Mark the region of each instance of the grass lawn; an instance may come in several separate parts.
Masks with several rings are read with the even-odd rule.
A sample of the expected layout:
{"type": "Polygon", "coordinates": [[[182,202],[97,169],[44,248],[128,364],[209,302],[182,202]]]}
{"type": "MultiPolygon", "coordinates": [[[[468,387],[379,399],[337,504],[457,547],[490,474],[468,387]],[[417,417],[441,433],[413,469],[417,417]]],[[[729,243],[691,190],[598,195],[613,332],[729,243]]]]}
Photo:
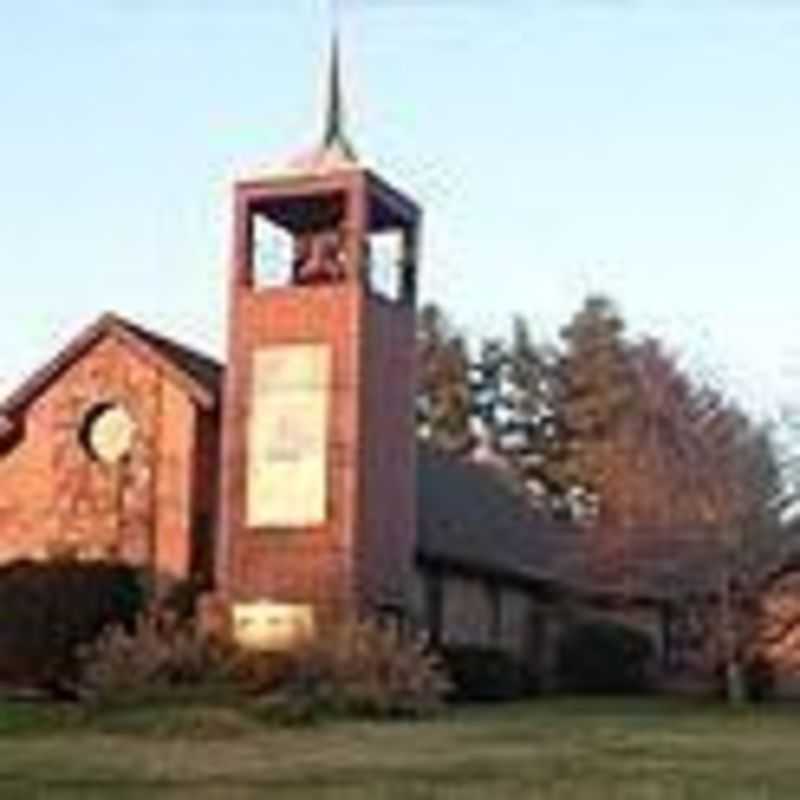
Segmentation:
{"type": "Polygon", "coordinates": [[[0,798],[189,798],[193,800],[254,798],[363,800],[436,798],[594,800],[606,798],[728,800],[800,797],[800,708],[763,708],[742,712],[684,702],[643,700],[549,700],[508,706],[461,709],[437,721],[417,723],[331,723],[307,729],[272,729],[234,708],[189,705],[181,708],[145,708],[114,713],[87,722],[75,709],[0,703],[0,798]]]}

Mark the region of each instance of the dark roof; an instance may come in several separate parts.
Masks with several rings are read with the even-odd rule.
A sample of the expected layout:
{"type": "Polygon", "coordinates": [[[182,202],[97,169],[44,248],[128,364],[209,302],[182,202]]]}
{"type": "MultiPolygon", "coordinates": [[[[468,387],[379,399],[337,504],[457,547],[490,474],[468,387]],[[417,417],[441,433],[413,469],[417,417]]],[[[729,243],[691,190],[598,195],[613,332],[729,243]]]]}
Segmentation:
{"type": "MultiPolygon", "coordinates": [[[[609,553],[598,557],[597,538],[602,532],[553,520],[534,507],[524,489],[508,474],[496,466],[463,460],[440,453],[421,443],[419,450],[418,483],[419,534],[417,556],[422,563],[440,564],[472,574],[530,585],[543,585],[595,603],[659,604],[674,596],[675,586],[704,585],[708,580],[709,553],[703,551],[704,537],[684,532],[681,541],[640,531],[631,534],[632,541],[647,541],[647,550],[609,553]],[[680,547],[681,558],[675,558],[675,548],[680,547]]],[[[612,541],[623,540],[611,531],[612,541]]]]}
{"type": "Polygon", "coordinates": [[[117,323],[149,344],[176,367],[184,372],[213,394],[218,396],[221,392],[222,379],[224,368],[218,361],[199,351],[149,330],[138,324],[116,316],[117,323]]]}
{"type": "MultiPolygon", "coordinates": [[[[721,581],[729,570],[729,542],[717,527],[696,524],[677,528],[651,527],[588,529],[572,538],[573,546],[567,537],[556,562],[556,572],[563,584],[578,588],[580,594],[593,601],[615,603],[631,601],[666,604],[684,597],[710,597],[717,593],[721,581]]],[[[792,554],[797,552],[797,537],[790,536],[790,531],[775,531],[775,536],[761,531],[734,557],[751,578],[767,584],[800,567],[800,558],[792,560],[792,554]]]]}
{"type": "Polygon", "coordinates": [[[559,555],[557,572],[561,580],[574,587],[587,599],[612,602],[630,601],[662,602],[674,597],[677,587],[702,591],[700,587],[708,581],[709,552],[702,539],[691,536],[686,530],[680,533],[641,529],[605,531],[596,529],[583,529],[559,555]]]}
{"type": "Polygon", "coordinates": [[[9,417],[0,414],[0,439],[9,434],[10,434],[14,427],[14,424],[9,417]]]}
{"type": "Polygon", "coordinates": [[[113,314],[104,314],[94,323],[85,329],[68,343],[61,351],[28,379],[0,405],[0,436],[10,431],[28,406],[79,358],[105,336],[116,336],[125,342],[143,357],[153,362],[184,387],[197,403],[205,408],[212,408],[218,403],[221,386],[222,367],[212,359],[196,351],[113,314]]]}
{"type": "Polygon", "coordinates": [[[476,573],[524,582],[550,582],[558,579],[559,558],[564,545],[576,535],[573,529],[549,519],[535,509],[522,489],[497,468],[455,458],[420,444],[418,463],[418,497],[419,533],[417,558],[424,562],[442,564],[476,573]]]}
{"type": "Polygon", "coordinates": [[[11,447],[16,441],[20,431],[18,426],[7,416],[0,414],[0,455],[4,452],[6,448],[11,447]]]}

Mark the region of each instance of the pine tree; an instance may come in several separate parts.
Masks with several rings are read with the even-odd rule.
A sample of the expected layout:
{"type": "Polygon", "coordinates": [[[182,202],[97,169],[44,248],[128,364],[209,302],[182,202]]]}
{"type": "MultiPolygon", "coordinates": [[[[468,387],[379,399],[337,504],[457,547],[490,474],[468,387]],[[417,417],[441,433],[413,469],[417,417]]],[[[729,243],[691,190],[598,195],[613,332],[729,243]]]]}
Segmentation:
{"type": "Polygon", "coordinates": [[[471,419],[472,415],[472,397],[469,375],[470,368],[467,349],[464,340],[454,329],[443,310],[434,304],[428,304],[420,310],[417,328],[417,361],[418,381],[417,402],[418,434],[436,447],[448,452],[463,453],[469,450],[473,439],[471,419]]]}
{"type": "Polygon", "coordinates": [[[476,417],[480,420],[483,442],[529,492],[535,505],[557,516],[565,515],[564,488],[558,478],[557,464],[562,446],[562,431],[556,387],[555,352],[553,348],[534,342],[524,318],[516,317],[512,320],[511,340],[493,339],[484,341],[478,361],[474,367],[475,381],[476,417]]]}
{"type": "Polygon", "coordinates": [[[477,359],[472,363],[470,371],[472,392],[473,414],[478,430],[477,446],[483,451],[502,458],[504,433],[508,412],[507,379],[509,359],[508,349],[505,340],[498,338],[491,338],[482,340],[477,359]]]}
{"type": "Polygon", "coordinates": [[[617,436],[620,422],[630,407],[634,392],[634,379],[629,356],[629,346],[624,336],[624,323],[612,302],[605,297],[593,296],[588,299],[562,332],[564,347],[558,368],[558,386],[560,411],[563,424],[564,447],[559,471],[561,484],[567,487],[576,516],[612,524],[617,524],[620,501],[625,492],[625,474],[620,468],[617,436]]]}
{"type": "Polygon", "coordinates": [[[527,487],[554,515],[563,516],[567,510],[565,503],[567,488],[561,480],[558,468],[564,453],[564,422],[559,403],[557,356],[554,348],[534,342],[527,324],[520,316],[513,318],[509,363],[509,383],[511,387],[509,429],[511,435],[508,441],[510,456],[527,487]]]}

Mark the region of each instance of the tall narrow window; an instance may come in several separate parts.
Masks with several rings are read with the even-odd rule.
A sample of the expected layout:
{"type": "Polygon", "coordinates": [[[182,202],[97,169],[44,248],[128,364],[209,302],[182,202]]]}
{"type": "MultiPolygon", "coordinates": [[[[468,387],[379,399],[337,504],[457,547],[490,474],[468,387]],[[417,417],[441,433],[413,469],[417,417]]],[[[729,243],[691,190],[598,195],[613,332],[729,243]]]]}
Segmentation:
{"type": "Polygon", "coordinates": [[[254,285],[257,289],[287,286],[291,283],[294,252],[293,237],[288,231],[272,222],[266,217],[257,213],[253,219],[251,261],[254,285]]]}
{"type": "Polygon", "coordinates": [[[401,234],[395,230],[370,234],[368,246],[368,264],[370,287],[375,294],[391,301],[397,301],[401,299],[402,293],[402,260],[403,248],[401,234]]]}

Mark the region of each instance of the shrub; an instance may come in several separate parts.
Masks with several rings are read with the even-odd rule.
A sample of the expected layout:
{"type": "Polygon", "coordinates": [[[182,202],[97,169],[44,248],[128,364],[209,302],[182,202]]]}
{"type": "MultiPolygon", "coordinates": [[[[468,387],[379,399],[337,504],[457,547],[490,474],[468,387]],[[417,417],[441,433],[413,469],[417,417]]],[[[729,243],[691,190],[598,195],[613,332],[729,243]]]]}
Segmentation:
{"type": "Polygon", "coordinates": [[[557,658],[557,676],[559,688],[566,691],[584,693],[633,693],[643,691],[648,688],[654,650],[650,637],[642,631],[611,621],[590,621],[576,624],[566,630],[559,643],[557,658]]]}
{"type": "Polygon", "coordinates": [[[265,695],[258,704],[262,715],[281,722],[305,722],[329,715],[380,717],[419,717],[431,715],[440,710],[450,686],[438,657],[430,651],[424,638],[404,633],[398,626],[383,626],[371,621],[346,622],[328,630],[296,653],[287,676],[278,689],[265,695]]]}
{"type": "Polygon", "coordinates": [[[0,683],[49,688],[57,692],[67,691],[76,676],[75,650],[80,644],[91,641],[110,623],[131,625],[144,600],[140,577],[134,569],[122,565],[98,562],[88,563],[61,559],[48,562],[16,562],[0,568],[0,683]]]}
{"type": "Polygon", "coordinates": [[[188,579],[171,581],[167,587],[159,593],[158,607],[171,613],[183,620],[187,620],[195,618],[198,612],[198,601],[204,590],[198,580],[191,577],[188,579]]]}
{"type": "Polygon", "coordinates": [[[231,647],[228,658],[228,673],[239,688],[247,696],[262,697],[283,688],[297,671],[301,654],[286,652],[261,652],[231,647]]]}
{"type": "Polygon", "coordinates": [[[470,645],[451,645],[444,648],[442,654],[453,684],[452,699],[457,701],[476,702],[496,702],[517,699],[535,691],[535,682],[531,673],[520,661],[507,652],[497,647],[470,645]]]}
{"type": "MultiPolygon", "coordinates": [[[[747,699],[756,702],[768,701],[774,698],[776,681],[774,665],[761,654],[757,654],[743,666],[743,677],[747,699]]],[[[713,690],[715,695],[722,699],[727,699],[728,690],[725,665],[721,663],[716,663],[713,669],[713,690]]]]}
{"type": "Polygon", "coordinates": [[[774,696],[776,682],[774,665],[761,655],[756,655],[748,664],[745,671],[745,678],[749,696],[756,701],[762,701],[770,699],[774,696]]]}
{"type": "Polygon", "coordinates": [[[81,693],[86,700],[97,705],[115,705],[174,697],[176,689],[206,687],[223,682],[227,676],[228,653],[221,645],[203,635],[194,623],[162,609],[152,609],[139,615],[132,630],[118,624],[106,628],[96,640],[79,650],[81,693]]]}

